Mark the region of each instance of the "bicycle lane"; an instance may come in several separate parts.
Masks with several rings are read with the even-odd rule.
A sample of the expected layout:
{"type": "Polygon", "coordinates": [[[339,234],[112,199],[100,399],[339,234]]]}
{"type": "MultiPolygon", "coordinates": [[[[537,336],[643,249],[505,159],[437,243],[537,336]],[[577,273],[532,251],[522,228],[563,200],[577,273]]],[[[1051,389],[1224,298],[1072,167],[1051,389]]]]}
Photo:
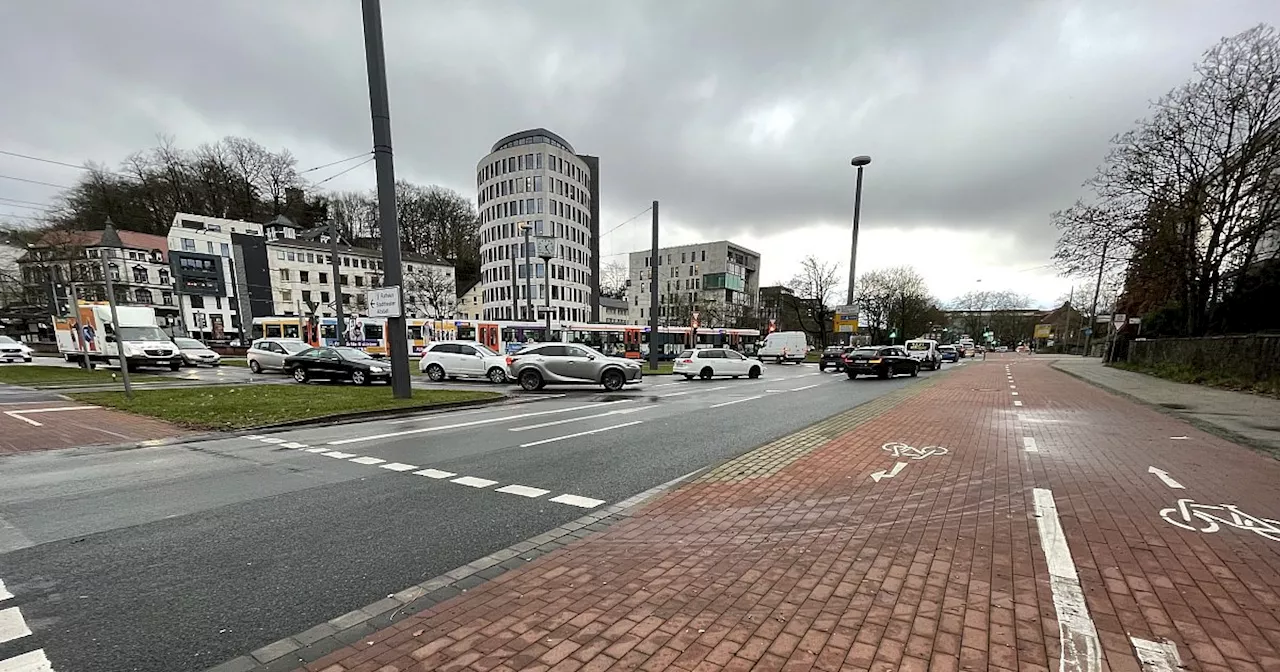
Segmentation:
{"type": "Polygon", "coordinates": [[[1016,411],[1026,480],[1050,494],[1036,513],[1050,519],[1053,507],[1086,604],[1103,661],[1113,670],[1229,670],[1280,670],[1280,462],[1199,430],[1185,422],[1096,388],[1049,367],[1043,360],[1005,360],[1010,407],[1016,411]]]}

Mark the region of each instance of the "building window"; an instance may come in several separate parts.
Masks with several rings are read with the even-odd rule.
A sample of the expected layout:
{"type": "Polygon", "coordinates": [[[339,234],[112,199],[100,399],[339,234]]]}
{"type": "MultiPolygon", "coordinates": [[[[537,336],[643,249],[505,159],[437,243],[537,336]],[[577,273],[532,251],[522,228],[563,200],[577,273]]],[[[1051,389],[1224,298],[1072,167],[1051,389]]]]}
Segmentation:
{"type": "Polygon", "coordinates": [[[204,297],[199,295],[193,295],[189,297],[191,307],[194,308],[202,309],[205,307],[204,302],[204,297]]]}
{"type": "MultiPolygon", "coordinates": [[[[348,286],[348,276],[344,275],[339,275],[339,284],[343,286],[348,286]]],[[[344,303],[346,302],[344,299],[344,303]]]]}
{"type": "Polygon", "coordinates": [[[136,289],[135,294],[137,303],[149,305],[153,303],[152,293],[147,289],[136,289]]]}
{"type": "Polygon", "coordinates": [[[312,301],[312,292],[305,289],[302,293],[302,298],[303,302],[309,306],[312,301]]]}
{"type": "Polygon", "coordinates": [[[173,305],[173,294],[167,291],[161,292],[162,304],[166,306],[170,306],[173,305]]]}
{"type": "Polygon", "coordinates": [[[215,296],[215,307],[220,310],[223,308],[222,301],[222,296],[215,296]]]}
{"type": "Polygon", "coordinates": [[[220,243],[221,256],[226,257],[230,257],[230,249],[228,243],[220,243]]]}
{"type": "Polygon", "coordinates": [[[284,281],[290,281],[290,273],[289,269],[279,269],[280,279],[284,281]]]}
{"type": "Polygon", "coordinates": [[[328,283],[328,274],[324,272],[319,272],[319,283],[324,284],[328,283]]]}
{"type": "Polygon", "coordinates": [[[304,270],[299,272],[299,280],[305,283],[309,282],[309,271],[304,270]]]}
{"type": "Polygon", "coordinates": [[[296,261],[296,256],[294,252],[290,251],[291,252],[287,252],[287,260],[290,261],[296,261]]]}
{"type": "Polygon", "coordinates": [[[285,257],[285,252],[281,250],[277,250],[277,256],[278,260],[285,260],[286,256],[285,257]]]}
{"type": "Polygon", "coordinates": [[[194,252],[196,251],[196,244],[195,239],[181,238],[181,246],[183,251],[194,252]]]}
{"type": "Polygon", "coordinates": [[[285,289],[281,291],[281,298],[283,302],[287,303],[293,301],[291,289],[285,289]]]}
{"type": "Polygon", "coordinates": [[[328,291],[323,291],[320,293],[321,301],[322,303],[327,304],[330,302],[330,295],[328,291]]]}
{"type": "Polygon", "coordinates": [[[354,278],[354,285],[357,287],[364,287],[364,276],[356,275],[354,278]]]}
{"type": "Polygon", "coordinates": [[[315,255],[312,253],[307,253],[306,255],[306,259],[308,263],[315,263],[316,259],[315,255]]]}
{"type": "Polygon", "coordinates": [[[145,283],[149,282],[149,274],[146,268],[142,267],[133,267],[133,278],[135,282],[141,283],[145,283]]]}

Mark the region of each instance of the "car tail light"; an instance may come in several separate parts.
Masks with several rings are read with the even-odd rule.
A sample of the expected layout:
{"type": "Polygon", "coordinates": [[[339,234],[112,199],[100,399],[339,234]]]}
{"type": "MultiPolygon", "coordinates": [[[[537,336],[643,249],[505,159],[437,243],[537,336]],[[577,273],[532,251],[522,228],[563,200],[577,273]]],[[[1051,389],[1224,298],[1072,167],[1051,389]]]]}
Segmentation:
{"type": "Polygon", "coordinates": [[[507,356],[505,359],[506,365],[509,366],[514,362],[515,358],[511,356],[507,356]]]}
{"type": "Polygon", "coordinates": [[[679,363],[688,364],[692,364],[694,360],[690,359],[684,359],[679,361],[681,362],[679,363]]]}

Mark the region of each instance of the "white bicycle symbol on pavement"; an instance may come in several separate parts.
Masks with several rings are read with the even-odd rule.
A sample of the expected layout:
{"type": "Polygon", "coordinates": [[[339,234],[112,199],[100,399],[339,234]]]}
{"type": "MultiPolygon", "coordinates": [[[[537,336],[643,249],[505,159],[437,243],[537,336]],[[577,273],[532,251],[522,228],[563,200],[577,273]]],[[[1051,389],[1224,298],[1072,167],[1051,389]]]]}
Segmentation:
{"type": "Polygon", "coordinates": [[[921,448],[913,447],[904,443],[896,442],[891,442],[883,445],[881,449],[888,452],[894,457],[902,457],[916,460],[920,460],[935,455],[944,455],[948,454],[948,450],[944,447],[938,446],[928,446],[921,448]]]}
{"type": "Polygon", "coordinates": [[[1175,507],[1167,508],[1160,511],[1161,517],[1171,524],[1184,529],[1214,534],[1223,525],[1254,533],[1273,541],[1280,541],[1280,521],[1245,514],[1235,505],[1213,505],[1199,504],[1189,499],[1179,499],[1175,507]]]}

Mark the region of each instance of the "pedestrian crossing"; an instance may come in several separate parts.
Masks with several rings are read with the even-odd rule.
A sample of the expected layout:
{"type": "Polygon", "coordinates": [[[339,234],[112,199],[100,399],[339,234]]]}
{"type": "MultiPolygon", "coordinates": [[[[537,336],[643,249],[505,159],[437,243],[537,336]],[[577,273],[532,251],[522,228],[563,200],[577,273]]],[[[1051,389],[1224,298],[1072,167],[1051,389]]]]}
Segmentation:
{"type": "MultiPolygon", "coordinates": [[[[8,606],[15,601],[15,596],[0,579],[0,645],[7,645],[12,642],[22,643],[29,640],[33,634],[23,615],[20,606],[8,606]]],[[[38,648],[0,660],[0,672],[54,672],[54,668],[42,649],[38,648]]]]}

